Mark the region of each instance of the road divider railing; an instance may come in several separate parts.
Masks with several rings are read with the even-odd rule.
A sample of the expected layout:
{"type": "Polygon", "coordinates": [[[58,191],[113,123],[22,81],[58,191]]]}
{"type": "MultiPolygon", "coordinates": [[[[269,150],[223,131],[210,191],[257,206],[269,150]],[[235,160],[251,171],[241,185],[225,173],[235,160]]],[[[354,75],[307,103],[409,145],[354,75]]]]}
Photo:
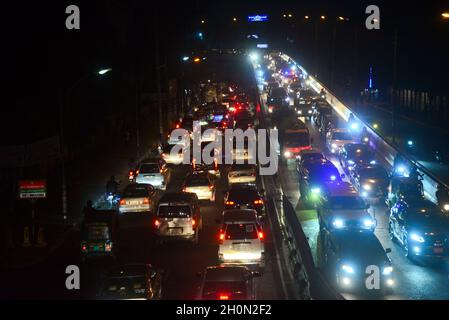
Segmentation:
{"type": "Polygon", "coordinates": [[[347,122],[351,113],[354,115],[354,118],[366,127],[367,134],[370,146],[374,149],[381,160],[390,165],[390,170],[393,166],[394,158],[399,154],[412,166],[416,166],[416,167],[423,178],[423,185],[425,196],[436,204],[437,200],[435,195],[438,185],[442,185],[449,191],[449,186],[432,172],[431,172],[415,159],[406,154],[399,146],[389,142],[387,138],[377,131],[368,123],[362,120],[351,108],[346,105],[333,93],[325,86],[314,77],[308,73],[305,69],[289,56],[285,54],[279,55],[285,60],[295,63],[298,67],[307,77],[306,84],[314,90],[315,92],[320,93],[322,89],[325,91],[325,99],[333,109],[343,120],[347,122]]]}

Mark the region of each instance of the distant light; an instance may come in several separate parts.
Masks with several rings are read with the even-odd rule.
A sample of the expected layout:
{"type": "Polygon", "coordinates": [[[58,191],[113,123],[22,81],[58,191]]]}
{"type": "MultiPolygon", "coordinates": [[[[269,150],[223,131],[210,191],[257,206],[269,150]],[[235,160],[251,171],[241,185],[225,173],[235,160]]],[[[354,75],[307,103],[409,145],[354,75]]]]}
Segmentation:
{"type": "Polygon", "coordinates": [[[444,12],[440,15],[445,19],[448,19],[449,17],[449,12],[444,12]]]}
{"type": "Polygon", "coordinates": [[[303,17],[307,20],[309,19],[309,16],[307,15],[303,17]]]}
{"type": "Polygon", "coordinates": [[[291,12],[290,14],[289,12],[288,17],[291,18],[292,16],[291,12]]]}
{"type": "Polygon", "coordinates": [[[250,53],[249,56],[252,61],[257,61],[258,59],[259,58],[257,53],[253,52],[254,53],[250,53]]]}
{"type": "Polygon", "coordinates": [[[334,175],[333,175],[330,177],[331,181],[335,181],[336,180],[336,176],[334,175]]]}
{"type": "Polygon", "coordinates": [[[185,56],[181,59],[184,61],[188,61],[189,59],[189,57],[187,56],[185,56]]]}
{"type": "Polygon", "coordinates": [[[443,208],[445,211],[449,211],[449,204],[444,204],[443,208]]]}
{"type": "Polygon", "coordinates": [[[268,16],[266,15],[256,15],[252,16],[248,16],[248,21],[251,22],[263,22],[268,20],[268,16]]]}
{"type": "Polygon", "coordinates": [[[412,140],[408,140],[407,143],[408,146],[413,146],[413,141],[412,140]]]}
{"type": "Polygon", "coordinates": [[[199,32],[198,35],[198,37],[202,38],[203,37],[203,33],[201,32],[199,32]]]}
{"type": "Polygon", "coordinates": [[[197,63],[201,61],[202,60],[198,57],[196,57],[195,59],[194,57],[194,62],[196,62],[197,63]]]}
{"type": "Polygon", "coordinates": [[[204,24],[205,22],[205,20],[201,20],[201,24],[204,24]]]}
{"type": "Polygon", "coordinates": [[[378,129],[378,124],[376,123],[374,123],[373,126],[374,129],[378,129]]]}
{"type": "Polygon", "coordinates": [[[237,20],[236,16],[235,18],[234,16],[233,21],[236,22],[237,20]]]}
{"type": "Polygon", "coordinates": [[[268,44],[257,44],[257,48],[265,49],[268,48],[268,44]]]}
{"type": "Polygon", "coordinates": [[[346,19],[344,17],[340,16],[337,18],[341,21],[344,21],[346,19]]]}
{"type": "Polygon", "coordinates": [[[286,18],[288,16],[285,14],[283,14],[283,17],[286,18]]]}
{"type": "Polygon", "coordinates": [[[326,18],[326,16],[322,15],[320,18],[323,20],[327,19],[326,18]]]}
{"type": "Polygon", "coordinates": [[[103,75],[111,71],[113,69],[109,68],[106,68],[108,69],[103,69],[99,71],[98,72],[99,75],[103,75]]]}

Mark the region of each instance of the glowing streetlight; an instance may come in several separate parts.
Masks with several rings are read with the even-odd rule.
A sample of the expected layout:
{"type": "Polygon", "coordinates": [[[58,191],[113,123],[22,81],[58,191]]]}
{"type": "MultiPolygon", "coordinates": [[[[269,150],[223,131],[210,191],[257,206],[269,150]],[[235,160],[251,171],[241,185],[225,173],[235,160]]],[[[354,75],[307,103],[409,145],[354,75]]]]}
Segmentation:
{"type": "Polygon", "coordinates": [[[337,18],[341,21],[344,21],[346,19],[344,17],[340,16],[337,18]]]}
{"type": "Polygon", "coordinates": [[[196,57],[196,59],[195,57],[193,61],[196,63],[198,63],[202,60],[198,57],[196,57]]]}
{"type": "Polygon", "coordinates": [[[181,59],[184,61],[188,61],[189,59],[189,57],[187,56],[185,56],[181,59]]]}
{"type": "Polygon", "coordinates": [[[98,72],[99,75],[103,75],[111,71],[113,69],[109,68],[104,69],[100,70],[98,72]]]}
{"type": "Polygon", "coordinates": [[[378,129],[378,127],[379,127],[377,123],[374,123],[373,126],[374,129],[378,129]]]}
{"type": "Polygon", "coordinates": [[[449,12],[443,12],[441,15],[443,19],[449,19],[449,12]]]}
{"type": "Polygon", "coordinates": [[[201,24],[205,24],[205,20],[201,20],[201,24]]]}
{"type": "Polygon", "coordinates": [[[326,18],[326,16],[322,15],[320,16],[321,20],[325,20],[326,18]]]}
{"type": "Polygon", "coordinates": [[[306,19],[307,21],[310,17],[307,15],[303,17],[306,19]]]}
{"type": "Polygon", "coordinates": [[[283,17],[286,18],[288,16],[285,14],[283,14],[283,17]]]}
{"type": "Polygon", "coordinates": [[[235,17],[233,17],[233,21],[236,22],[237,20],[237,18],[235,17]]]}
{"type": "Polygon", "coordinates": [[[292,14],[290,12],[288,15],[289,18],[292,18],[292,14]]]}

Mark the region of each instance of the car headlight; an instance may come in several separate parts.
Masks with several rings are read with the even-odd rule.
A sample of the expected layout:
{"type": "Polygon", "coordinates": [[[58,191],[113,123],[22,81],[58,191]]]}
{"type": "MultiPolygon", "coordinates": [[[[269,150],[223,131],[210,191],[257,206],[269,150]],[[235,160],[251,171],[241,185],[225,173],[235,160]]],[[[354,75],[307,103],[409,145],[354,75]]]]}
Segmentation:
{"type": "Polygon", "coordinates": [[[333,222],[333,226],[337,228],[343,228],[344,226],[344,221],[341,219],[335,219],[333,222]]]}
{"type": "Polygon", "coordinates": [[[297,112],[300,116],[302,114],[302,110],[298,110],[297,112]]]}
{"type": "Polygon", "coordinates": [[[321,189],[318,187],[313,188],[311,190],[312,194],[319,194],[321,193],[321,189]]]}
{"type": "Polygon", "coordinates": [[[372,165],[376,164],[376,160],[371,160],[373,161],[370,161],[371,166],[372,165]]]}
{"type": "Polygon", "coordinates": [[[368,192],[364,191],[363,190],[361,194],[362,196],[363,197],[368,197],[368,192]]]}
{"type": "Polygon", "coordinates": [[[346,264],[343,264],[341,267],[341,269],[345,271],[345,272],[349,274],[353,274],[355,273],[354,269],[350,266],[346,264]]]}
{"type": "Polygon", "coordinates": [[[417,242],[423,243],[425,241],[423,237],[415,233],[411,233],[410,235],[410,239],[417,242]]]}
{"type": "Polygon", "coordinates": [[[367,184],[364,184],[362,187],[364,190],[369,191],[371,190],[371,185],[367,184]]]}
{"type": "Polygon", "coordinates": [[[336,176],[335,175],[331,175],[330,179],[331,181],[335,181],[336,180],[336,176]]]}
{"type": "Polygon", "coordinates": [[[354,165],[356,163],[352,160],[348,160],[348,164],[350,165],[354,165]]]}
{"type": "Polygon", "coordinates": [[[308,110],[308,113],[311,114],[312,114],[312,110],[308,110]]]}
{"type": "Polygon", "coordinates": [[[443,209],[446,211],[449,211],[449,204],[447,203],[443,205],[443,209]]]}
{"type": "Polygon", "coordinates": [[[363,225],[366,227],[373,227],[375,223],[372,219],[364,219],[363,221],[363,225]]]}
{"type": "Polygon", "coordinates": [[[390,275],[393,271],[394,270],[392,266],[389,266],[384,268],[382,273],[384,274],[382,275],[390,275]]]}
{"type": "Polygon", "coordinates": [[[284,153],[284,157],[289,158],[292,156],[292,153],[288,151],[287,151],[285,152],[284,153]]]}
{"type": "Polygon", "coordinates": [[[333,149],[337,149],[338,146],[334,143],[332,143],[331,146],[333,149]]]}

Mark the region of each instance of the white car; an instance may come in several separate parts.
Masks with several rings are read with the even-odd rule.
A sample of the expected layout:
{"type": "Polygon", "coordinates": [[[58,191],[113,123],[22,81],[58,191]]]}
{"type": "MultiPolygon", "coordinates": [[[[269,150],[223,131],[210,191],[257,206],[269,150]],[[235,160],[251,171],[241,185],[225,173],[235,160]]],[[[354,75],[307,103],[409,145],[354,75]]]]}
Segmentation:
{"type": "Polygon", "coordinates": [[[338,154],[340,150],[345,144],[355,142],[350,131],[348,129],[342,128],[337,128],[330,130],[326,135],[326,144],[328,149],[334,154],[338,154]]]}
{"type": "Polygon", "coordinates": [[[247,217],[239,217],[239,219],[227,219],[222,225],[219,237],[220,241],[218,254],[219,262],[223,265],[255,265],[263,268],[265,265],[265,256],[264,233],[260,225],[254,221],[251,215],[247,217]]]}
{"type": "Polygon", "coordinates": [[[185,181],[183,187],[183,192],[194,193],[196,194],[199,200],[208,200],[212,202],[215,201],[215,187],[213,182],[209,174],[197,174],[193,173],[188,176],[185,181]]]}
{"type": "Polygon", "coordinates": [[[150,184],[154,187],[158,189],[165,190],[170,179],[170,170],[166,167],[165,162],[158,161],[156,162],[149,162],[140,164],[139,168],[136,172],[136,183],[141,184],[150,184]]]}
{"type": "Polygon", "coordinates": [[[255,184],[256,182],[256,178],[257,174],[255,165],[245,164],[233,164],[228,174],[228,185],[230,186],[234,184],[255,184]]]}
{"type": "Polygon", "coordinates": [[[358,193],[353,186],[346,182],[329,182],[324,184],[326,190],[322,200],[321,207],[317,210],[320,228],[331,231],[336,229],[351,230],[368,230],[373,231],[376,227],[376,220],[368,213],[369,206],[365,201],[358,193]]]}
{"type": "Polygon", "coordinates": [[[138,184],[134,183],[127,186],[121,194],[119,202],[119,213],[144,212],[148,212],[153,211],[154,207],[154,202],[155,190],[152,185],[146,184],[138,184]]]}

